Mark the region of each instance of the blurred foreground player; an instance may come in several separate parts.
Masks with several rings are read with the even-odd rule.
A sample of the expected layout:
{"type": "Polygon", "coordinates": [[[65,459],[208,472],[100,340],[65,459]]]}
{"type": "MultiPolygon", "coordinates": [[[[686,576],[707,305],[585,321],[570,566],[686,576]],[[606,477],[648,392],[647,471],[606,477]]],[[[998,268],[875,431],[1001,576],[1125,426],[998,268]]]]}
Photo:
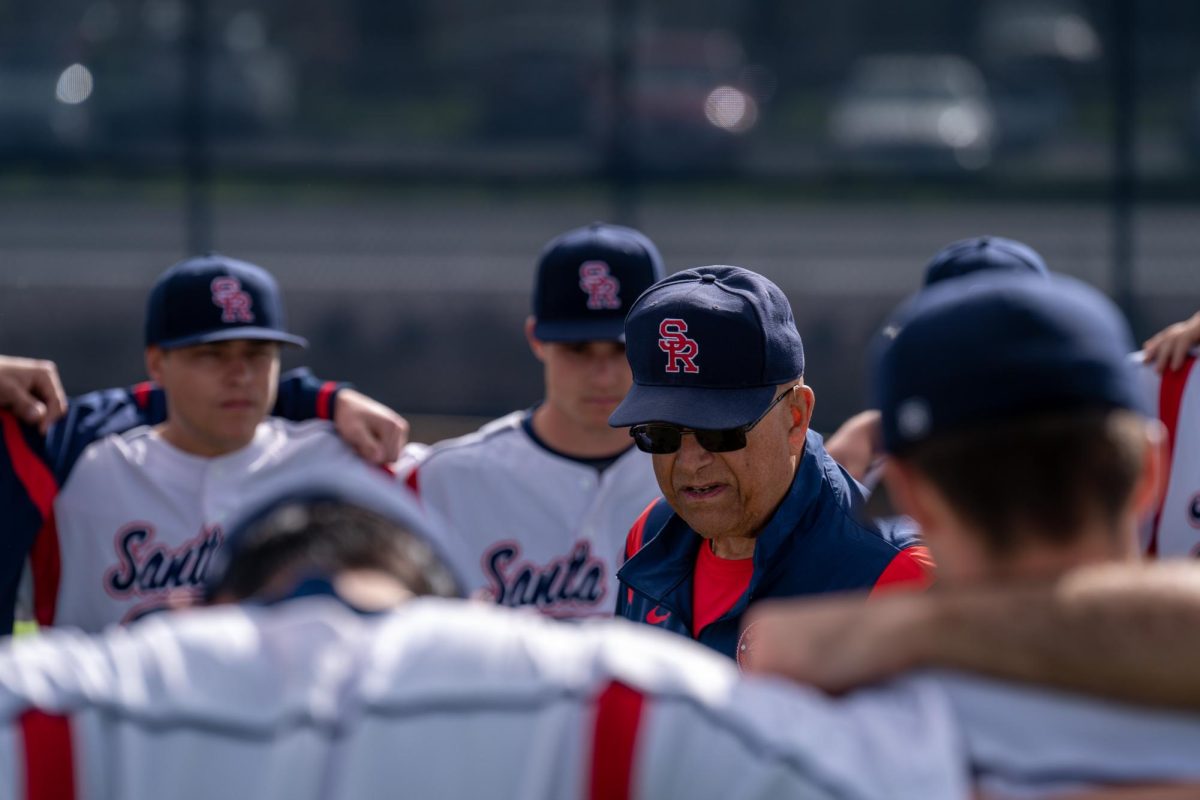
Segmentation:
{"type": "Polygon", "coordinates": [[[95,637],[60,630],[0,646],[0,796],[130,800],[170,797],[180,800],[225,797],[292,800],[396,796],[464,798],[484,795],[527,800],[583,798],[911,798],[957,800],[967,791],[952,727],[937,692],[919,686],[836,701],[784,682],[741,680],[731,663],[680,638],[612,619],[567,627],[534,615],[437,596],[456,594],[458,577],[443,561],[442,536],[407,497],[379,479],[356,481],[318,469],[323,477],[272,485],[231,533],[208,578],[208,595],[223,606],[158,614],[95,637]]]}
{"type": "MultiPolygon", "coordinates": [[[[898,332],[876,361],[876,392],[889,459],[884,478],[898,506],[916,520],[939,565],[940,593],[884,599],[869,609],[854,600],[760,606],[750,629],[755,640],[753,668],[813,678],[835,690],[916,665],[931,639],[948,646],[963,626],[927,611],[945,606],[946,598],[968,599],[1007,587],[1016,595],[1044,590],[1076,567],[1134,559],[1139,514],[1155,502],[1161,472],[1159,424],[1150,415],[1128,358],[1130,335],[1118,311],[1096,291],[1071,280],[1034,281],[989,277],[920,295],[892,321],[898,332]]],[[[964,744],[987,796],[1028,795],[1111,782],[1196,781],[1196,770],[1173,761],[1177,734],[1194,738],[1196,718],[1180,714],[1157,715],[1167,726],[1147,738],[1116,741],[1153,714],[1130,706],[1093,704],[1075,695],[1001,684],[962,690],[962,675],[941,678],[963,724],[964,744]],[[1094,751],[1079,745],[1087,727],[1108,732],[1114,740],[1094,751]],[[1122,752],[1133,759],[1118,767],[1122,752]]],[[[1026,658],[1011,635],[990,640],[982,627],[957,648],[977,647],[974,662],[1008,665],[991,671],[1006,675],[1026,658]]],[[[1000,629],[1028,628],[1052,638],[1053,626],[1027,605],[1000,629]]],[[[1125,657],[1105,646],[1077,656],[1101,662],[1125,657]]],[[[1082,641],[1066,626],[1064,636],[1078,644],[1082,641]]]]}
{"type": "Polygon", "coordinates": [[[533,354],[543,365],[545,398],[532,409],[510,413],[472,434],[436,444],[408,479],[427,507],[439,513],[462,539],[473,547],[479,567],[469,578],[468,591],[509,607],[528,606],[560,619],[611,615],[623,542],[630,524],[658,493],[647,457],[633,447],[626,431],[610,428],[607,419],[629,389],[631,377],[625,354],[623,320],[634,299],[664,274],[661,259],[653,243],[637,230],[599,223],[563,233],[547,244],[539,260],[531,316],[525,321],[525,334],[533,354]]]}

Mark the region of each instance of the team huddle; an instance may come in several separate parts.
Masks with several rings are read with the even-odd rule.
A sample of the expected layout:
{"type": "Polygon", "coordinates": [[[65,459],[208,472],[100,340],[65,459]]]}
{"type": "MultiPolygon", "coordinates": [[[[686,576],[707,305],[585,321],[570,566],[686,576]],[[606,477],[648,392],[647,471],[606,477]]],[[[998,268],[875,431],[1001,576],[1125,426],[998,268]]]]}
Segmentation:
{"type": "Polygon", "coordinates": [[[1122,314],[1094,288],[1052,273],[1030,247],[994,236],[953,242],[928,263],[923,286],[891,315],[869,358],[874,405],[827,440],[810,427],[818,390],[807,381],[804,344],[787,296],[765,276],[734,266],[706,266],[668,273],[652,241],[630,228],[596,223],[553,238],[538,258],[526,338],[544,373],[544,399],[455,440],[408,446],[405,420],[344,384],[279,370],[281,348],[308,345],[286,325],[281,288],[262,267],[215,254],[188,259],[165,270],[148,293],[144,336],[147,383],[65,399],[53,364],[0,356],[0,497],[8,524],[0,550],[0,632],[29,617],[42,629],[0,642],[0,797],[51,798],[215,797],[284,797],[743,798],[1187,797],[1200,792],[1200,695],[1193,677],[1200,649],[1171,649],[1171,621],[1200,617],[1200,590],[1188,564],[1146,565],[1145,559],[1200,554],[1200,494],[1193,345],[1200,341],[1200,315],[1135,348],[1122,314]]]}

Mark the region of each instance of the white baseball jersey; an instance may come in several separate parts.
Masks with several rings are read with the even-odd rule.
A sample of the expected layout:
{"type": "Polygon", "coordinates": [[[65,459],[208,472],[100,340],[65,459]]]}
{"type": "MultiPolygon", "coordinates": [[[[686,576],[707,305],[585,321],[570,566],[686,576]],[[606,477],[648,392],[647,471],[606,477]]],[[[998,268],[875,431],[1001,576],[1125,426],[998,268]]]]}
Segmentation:
{"type": "Polygon", "coordinates": [[[1167,487],[1160,506],[1142,528],[1143,553],[1157,557],[1200,557],[1200,369],[1195,368],[1196,356],[1193,352],[1179,370],[1160,376],[1151,365],[1143,364],[1140,369],[1149,398],[1167,429],[1170,457],[1167,487]]]}
{"type": "Polygon", "coordinates": [[[0,646],[0,797],[149,800],[223,797],[293,800],[323,798],[425,797],[584,798],[805,798],[962,800],[976,779],[999,797],[1043,796],[1051,790],[1097,784],[1200,780],[1200,717],[1148,711],[955,675],[918,676],[836,700],[782,681],[740,677],[733,663],[680,637],[616,619],[566,626],[532,615],[458,601],[419,599],[386,614],[360,615],[330,596],[309,596],[269,606],[222,607],[158,615],[95,637],[62,630],[0,646]]]}
{"type": "Polygon", "coordinates": [[[616,571],[622,563],[625,538],[634,521],[659,492],[649,456],[632,447],[601,472],[594,467],[555,453],[532,439],[521,424],[527,412],[515,412],[490,423],[473,434],[436,444],[407,479],[426,508],[434,512],[479,559],[467,593],[484,596],[504,606],[531,606],[558,619],[613,615],[617,588],[616,571]]]}
{"type": "Polygon", "coordinates": [[[220,522],[242,505],[262,482],[284,480],[289,472],[300,478],[315,465],[348,471],[375,472],[338,438],[327,421],[293,422],[272,418],[260,424],[251,443],[241,450],[212,459],[187,454],[164,441],[154,429],[142,427],[92,443],[85,451],[54,502],[54,525],[41,531],[31,559],[35,613],[40,623],[75,626],[91,632],[163,607],[174,593],[195,593],[202,585],[205,571],[222,539],[220,522]]]}
{"type": "Polygon", "coordinates": [[[0,648],[0,797],[36,798],[69,780],[72,798],[135,800],[234,798],[510,798],[556,800],[575,798],[909,798],[957,800],[966,794],[955,735],[945,703],[936,691],[866,692],[841,702],[777,681],[740,679],[733,663],[678,637],[615,619],[568,626],[530,614],[459,601],[420,599],[385,614],[359,615],[331,597],[309,596],[269,606],[221,607],[160,614],[94,638],[72,631],[55,631],[0,648]]]}

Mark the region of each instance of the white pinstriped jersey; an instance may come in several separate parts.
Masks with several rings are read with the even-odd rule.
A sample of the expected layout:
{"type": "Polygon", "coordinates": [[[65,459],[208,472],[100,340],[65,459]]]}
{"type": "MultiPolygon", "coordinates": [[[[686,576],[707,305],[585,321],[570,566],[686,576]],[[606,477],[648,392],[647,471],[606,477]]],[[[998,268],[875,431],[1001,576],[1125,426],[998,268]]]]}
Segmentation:
{"type": "Polygon", "coordinates": [[[806,798],[956,800],[969,796],[969,781],[978,780],[998,797],[1044,796],[1052,790],[1093,784],[1200,780],[1200,718],[1146,711],[955,675],[918,676],[836,700],[780,681],[740,677],[733,663],[683,638],[617,619],[567,626],[533,615],[459,601],[419,599],[386,614],[360,615],[329,596],[309,596],[269,606],[223,607],[157,615],[97,637],[62,630],[0,646],[0,797],[143,800],[244,797],[287,800],[390,797],[495,797],[528,800],[584,798],[806,798]]]}
{"type": "Polygon", "coordinates": [[[93,638],[62,630],[0,648],[0,796],[37,798],[46,785],[67,775],[79,800],[134,800],[234,798],[510,798],[556,800],[575,798],[827,798],[909,797],[936,800],[963,797],[954,733],[937,692],[867,693],[842,703],[780,682],[740,680],[734,664],[683,639],[616,619],[569,626],[533,615],[464,602],[421,599],[382,615],[359,615],[330,597],[304,597],[268,607],[224,607],[157,615],[93,638]],[[43,775],[47,758],[58,760],[56,775],[43,775]],[[32,704],[45,713],[24,714],[32,704]],[[925,745],[914,752],[913,736],[925,745]]]}
{"type": "Polygon", "coordinates": [[[514,412],[488,424],[475,433],[434,445],[409,479],[425,507],[433,511],[478,556],[478,565],[467,591],[507,606],[532,606],[549,615],[561,618],[612,616],[616,601],[616,571],[622,562],[625,537],[634,521],[659,492],[649,456],[632,447],[601,472],[589,465],[555,454],[533,440],[521,425],[526,412],[514,412]]]}
{"type": "Polygon", "coordinates": [[[1149,398],[1167,428],[1171,443],[1168,482],[1160,509],[1142,528],[1143,552],[1156,557],[1200,557],[1200,368],[1195,368],[1196,356],[1194,352],[1180,370],[1161,377],[1151,365],[1141,365],[1140,370],[1149,398]]]}
{"type": "Polygon", "coordinates": [[[195,593],[222,538],[220,522],[243,503],[263,481],[283,480],[289,472],[300,476],[315,465],[337,470],[376,472],[343,443],[327,421],[293,422],[272,418],[260,424],[251,443],[241,450],[212,459],[190,455],[165,442],[152,428],[143,427],[93,443],[85,451],[53,503],[57,548],[35,547],[32,565],[34,604],[39,622],[75,626],[91,632],[162,607],[172,593],[195,593]],[[52,565],[56,555],[61,567],[57,576],[52,565]]]}

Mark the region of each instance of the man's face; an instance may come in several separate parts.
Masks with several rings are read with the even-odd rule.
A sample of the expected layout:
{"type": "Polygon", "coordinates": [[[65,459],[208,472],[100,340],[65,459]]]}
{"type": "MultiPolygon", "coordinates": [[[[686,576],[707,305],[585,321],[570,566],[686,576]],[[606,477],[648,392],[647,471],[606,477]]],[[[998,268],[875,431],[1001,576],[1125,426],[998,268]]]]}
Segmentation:
{"type": "Polygon", "coordinates": [[[231,340],[164,350],[153,345],[146,350],[147,368],[151,378],[163,387],[168,403],[168,418],[163,427],[163,437],[181,449],[196,455],[211,456],[221,455],[244,447],[252,440],[256,428],[274,405],[279,372],[279,343],[253,340],[231,340]]]}
{"type": "Polygon", "coordinates": [[[703,449],[692,434],[684,434],[679,450],[674,453],[652,456],[654,470],[662,493],[672,507],[694,531],[707,539],[756,538],[788,491],[803,450],[814,399],[811,389],[802,385],[771,410],[747,435],[747,447],[736,451],[711,453],[703,449]]]}
{"type": "Polygon", "coordinates": [[[632,373],[625,354],[625,344],[614,341],[593,341],[573,343],[544,342],[531,338],[531,346],[535,355],[544,365],[545,402],[580,428],[609,432],[608,418],[624,398],[632,383],[632,373]]]}

